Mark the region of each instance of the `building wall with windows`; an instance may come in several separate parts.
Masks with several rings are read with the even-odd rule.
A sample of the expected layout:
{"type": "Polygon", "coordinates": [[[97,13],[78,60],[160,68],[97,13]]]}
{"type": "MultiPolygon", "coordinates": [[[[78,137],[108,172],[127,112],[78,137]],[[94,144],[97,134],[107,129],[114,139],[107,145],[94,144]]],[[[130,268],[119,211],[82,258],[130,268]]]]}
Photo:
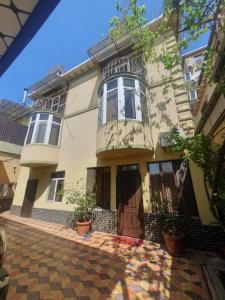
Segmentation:
{"type": "MultiPolygon", "coordinates": [[[[164,139],[173,126],[179,127],[186,136],[193,134],[194,127],[181,65],[174,66],[169,72],[163,66],[152,62],[146,63],[144,79],[134,54],[127,53],[123,59],[119,58],[119,62],[114,58],[100,67],[89,60],[65,73],[51,83],[54,88],[44,91],[40,85],[36,91],[32,91],[34,106],[39,101],[32,115],[20,162],[21,168],[17,188],[11,212],[19,215],[24,205],[28,181],[38,179],[37,188],[34,192],[34,201],[31,216],[37,218],[55,222],[67,223],[72,207],[66,203],[66,196],[62,191],[80,184],[88,191],[95,193],[97,206],[99,206],[101,216],[99,220],[104,220],[105,216],[108,221],[101,221],[99,229],[115,232],[115,217],[117,206],[117,178],[118,172],[135,169],[141,176],[141,184],[145,222],[156,222],[147,214],[156,213],[161,203],[168,198],[171,210],[190,217],[188,227],[192,222],[192,217],[198,218],[199,213],[203,224],[208,222],[207,216],[199,211],[202,209],[202,197],[196,193],[198,185],[194,184],[192,189],[193,174],[190,174],[188,165],[184,165],[180,160],[180,156],[168,151],[168,145],[162,142],[161,135],[164,139]],[[56,95],[65,95],[65,108],[63,113],[49,105],[50,98],[53,103],[56,95]],[[42,103],[34,94],[42,95],[42,103]],[[62,87],[62,80],[66,83],[66,87],[62,87]],[[171,72],[176,75],[171,78],[171,72]],[[187,182],[181,181],[187,177],[187,182]],[[105,222],[107,228],[102,227],[105,222]],[[183,200],[177,203],[178,198],[183,200]]],[[[176,43],[175,35],[171,31],[167,36],[161,37],[156,45],[156,52],[162,49],[171,50],[176,43]]]]}

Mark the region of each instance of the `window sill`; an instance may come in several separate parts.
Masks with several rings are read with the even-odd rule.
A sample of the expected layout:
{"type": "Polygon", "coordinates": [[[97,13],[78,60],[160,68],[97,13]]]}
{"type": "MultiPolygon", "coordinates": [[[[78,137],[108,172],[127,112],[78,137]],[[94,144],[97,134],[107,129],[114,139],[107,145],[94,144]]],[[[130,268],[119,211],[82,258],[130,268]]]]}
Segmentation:
{"type": "Polygon", "coordinates": [[[57,146],[49,144],[41,143],[34,143],[30,144],[25,144],[24,147],[27,146],[42,146],[54,148],[60,148],[59,144],[58,146],[57,146]]]}

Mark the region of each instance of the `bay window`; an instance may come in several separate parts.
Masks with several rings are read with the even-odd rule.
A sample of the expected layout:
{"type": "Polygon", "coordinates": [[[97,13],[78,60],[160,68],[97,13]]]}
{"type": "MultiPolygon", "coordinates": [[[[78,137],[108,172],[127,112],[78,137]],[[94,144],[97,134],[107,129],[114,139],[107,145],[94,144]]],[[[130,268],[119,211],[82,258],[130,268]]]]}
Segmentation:
{"type": "Polygon", "coordinates": [[[25,144],[48,144],[56,146],[58,146],[61,127],[61,118],[52,114],[46,113],[38,113],[32,115],[25,142],[25,144]]]}
{"type": "Polygon", "coordinates": [[[141,121],[148,124],[148,109],[147,104],[146,89],[143,83],[141,83],[138,79],[130,77],[122,77],[122,76],[115,79],[109,81],[103,84],[102,88],[99,95],[99,104],[98,121],[99,125],[101,125],[111,121],[118,120],[131,119],[141,121]]]}

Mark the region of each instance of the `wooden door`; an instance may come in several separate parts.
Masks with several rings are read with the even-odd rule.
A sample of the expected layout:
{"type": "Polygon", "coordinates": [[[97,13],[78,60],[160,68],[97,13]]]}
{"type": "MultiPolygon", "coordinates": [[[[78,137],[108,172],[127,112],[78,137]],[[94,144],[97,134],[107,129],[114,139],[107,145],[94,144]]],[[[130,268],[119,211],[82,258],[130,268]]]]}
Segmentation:
{"type": "Polygon", "coordinates": [[[27,183],[23,205],[21,211],[21,217],[27,217],[27,218],[31,217],[32,213],[32,211],[36,195],[37,187],[38,183],[38,179],[29,179],[27,183]]]}
{"type": "Polygon", "coordinates": [[[144,238],[143,221],[143,207],[141,185],[141,176],[139,172],[122,172],[117,174],[117,210],[118,214],[117,221],[117,233],[120,235],[137,238],[144,238]]]}

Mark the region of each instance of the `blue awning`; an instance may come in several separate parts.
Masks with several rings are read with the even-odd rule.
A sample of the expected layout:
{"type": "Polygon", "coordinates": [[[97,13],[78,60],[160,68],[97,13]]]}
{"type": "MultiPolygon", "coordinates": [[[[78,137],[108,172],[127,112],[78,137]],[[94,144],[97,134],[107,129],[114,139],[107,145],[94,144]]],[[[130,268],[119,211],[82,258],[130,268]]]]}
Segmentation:
{"type": "Polygon", "coordinates": [[[0,0],[0,76],[4,73],[11,64],[30,41],[61,0],[22,0],[24,1],[16,0],[0,0]]]}

